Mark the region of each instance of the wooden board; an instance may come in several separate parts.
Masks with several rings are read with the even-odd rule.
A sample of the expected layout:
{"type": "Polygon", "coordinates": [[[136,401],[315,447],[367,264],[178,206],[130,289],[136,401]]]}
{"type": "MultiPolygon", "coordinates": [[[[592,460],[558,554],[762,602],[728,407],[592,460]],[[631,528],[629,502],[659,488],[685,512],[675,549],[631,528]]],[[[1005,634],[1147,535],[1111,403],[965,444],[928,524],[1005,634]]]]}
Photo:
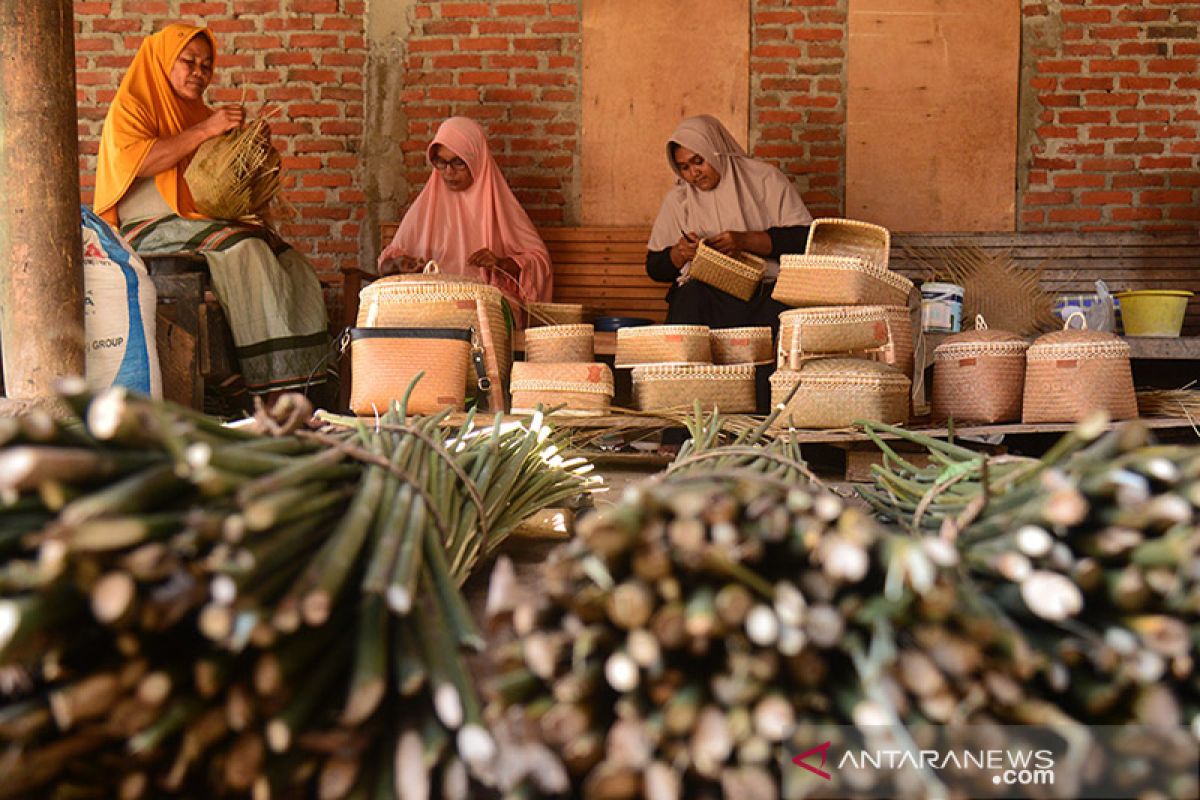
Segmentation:
{"type": "Polygon", "coordinates": [[[850,0],[847,109],[846,216],[873,221],[897,231],[1010,231],[1015,229],[1018,86],[1021,38],[1020,4],[1011,0],[850,0]]]}
{"type": "Polygon", "coordinates": [[[156,316],[157,330],[156,343],[162,376],[163,399],[195,409],[201,409],[203,405],[203,386],[199,372],[197,338],[160,311],[156,316]]]}
{"type": "Polygon", "coordinates": [[[585,225],[651,224],[674,177],[666,161],[665,142],[681,118],[706,112],[718,117],[744,146],[748,137],[750,0],[662,0],[650,3],[632,3],[628,0],[583,0],[583,59],[582,214],[585,225]]]}

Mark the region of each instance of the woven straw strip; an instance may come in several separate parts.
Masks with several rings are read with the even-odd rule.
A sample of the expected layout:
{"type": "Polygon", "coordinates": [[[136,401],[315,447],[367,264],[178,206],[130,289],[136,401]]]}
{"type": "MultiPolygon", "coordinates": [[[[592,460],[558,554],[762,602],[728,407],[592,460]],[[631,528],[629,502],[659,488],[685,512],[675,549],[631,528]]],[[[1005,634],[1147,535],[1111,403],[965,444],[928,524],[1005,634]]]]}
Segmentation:
{"type": "Polygon", "coordinates": [[[1027,366],[1023,397],[1022,418],[1025,423],[1057,422],[1076,422],[1095,411],[1104,411],[1114,420],[1135,418],[1138,413],[1130,366],[1128,360],[1106,359],[1080,360],[1070,368],[1063,367],[1060,362],[1045,360],[1031,360],[1027,366]]]}
{"type": "Polygon", "coordinates": [[[1104,342],[1072,343],[1045,343],[1032,345],[1027,352],[1027,358],[1031,361],[1049,361],[1069,359],[1130,359],[1131,349],[1129,343],[1118,341],[1106,341],[1104,342]]]}
{"type": "Polygon", "coordinates": [[[612,397],[614,390],[612,380],[600,382],[561,380],[520,379],[512,381],[512,392],[574,392],[586,394],[600,394],[612,397]]]}
{"type": "Polygon", "coordinates": [[[617,334],[618,341],[645,338],[655,338],[667,335],[702,335],[706,337],[710,334],[709,326],[697,325],[651,325],[622,328],[618,329],[617,334]]]}
{"type": "Polygon", "coordinates": [[[872,322],[883,319],[887,306],[832,306],[830,307],[815,307],[795,309],[783,312],[779,316],[781,323],[800,324],[813,327],[822,326],[841,326],[847,324],[859,324],[872,322]]]}
{"type": "Polygon", "coordinates": [[[934,361],[949,360],[956,360],[961,358],[994,356],[1000,357],[1023,356],[1030,346],[1026,341],[1002,341],[1000,342],[972,342],[950,343],[939,345],[934,352],[934,361]]]}
{"type": "Polygon", "coordinates": [[[1016,354],[998,355],[991,353],[968,353],[962,358],[950,358],[939,355],[934,367],[932,394],[932,411],[934,419],[941,420],[949,418],[962,421],[991,423],[1021,420],[1022,399],[1025,377],[1025,359],[1019,350],[1016,354]]]}
{"type": "Polygon", "coordinates": [[[680,365],[676,366],[660,365],[648,365],[634,368],[632,374],[633,382],[652,380],[660,381],[701,379],[708,380],[729,380],[738,381],[754,378],[754,364],[736,364],[734,365],[680,365]]]}
{"type": "Polygon", "coordinates": [[[562,325],[544,326],[530,329],[526,331],[526,341],[555,339],[556,338],[585,336],[590,337],[594,335],[594,326],[589,324],[566,324],[562,325]]]}

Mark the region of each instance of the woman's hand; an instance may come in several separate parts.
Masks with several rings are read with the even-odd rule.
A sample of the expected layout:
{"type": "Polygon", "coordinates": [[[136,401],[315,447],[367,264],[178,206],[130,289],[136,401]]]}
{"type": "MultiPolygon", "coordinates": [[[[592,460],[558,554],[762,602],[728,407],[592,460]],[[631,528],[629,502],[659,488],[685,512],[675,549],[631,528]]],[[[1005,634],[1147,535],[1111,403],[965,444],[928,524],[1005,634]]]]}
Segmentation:
{"type": "Polygon", "coordinates": [[[705,240],[706,244],[724,254],[732,255],[738,252],[747,252],[763,256],[769,256],[772,250],[770,235],[764,231],[725,231],[705,240]]]}
{"type": "Polygon", "coordinates": [[[518,278],[520,273],[520,266],[512,258],[496,256],[489,248],[482,248],[469,256],[466,263],[470,266],[489,271],[501,271],[514,278],[518,278]]]}
{"type": "Polygon", "coordinates": [[[396,251],[392,252],[385,250],[378,261],[378,272],[381,277],[394,274],[407,274],[419,272],[423,267],[424,262],[418,259],[396,251]]]}
{"type": "Polygon", "coordinates": [[[245,119],[245,112],[243,107],[235,105],[217,107],[210,117],[201,124],[209,138],[218,136],[241,126],[245,119]]]}
{"type": "Polygon", "coordinates": [[[672,262],[678,269],[682,269],[685,264],[694,258],[701,238],[696,233],[686,233],[673,245],[670,251],[670,255],[672,262]]]}

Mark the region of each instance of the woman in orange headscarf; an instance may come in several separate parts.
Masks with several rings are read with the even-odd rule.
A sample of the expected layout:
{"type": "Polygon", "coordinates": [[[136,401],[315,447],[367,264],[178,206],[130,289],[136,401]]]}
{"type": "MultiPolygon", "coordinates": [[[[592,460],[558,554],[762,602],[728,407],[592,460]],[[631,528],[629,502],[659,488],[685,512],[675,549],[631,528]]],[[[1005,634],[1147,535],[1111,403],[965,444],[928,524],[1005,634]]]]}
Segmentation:
{"type": "Polygon", "coordinates": [[[94,210],[120,230],[138,252],[147,255],[184,252],[202,253],[208,265],[215,292],[229,320],[243,377],[252,394],[304,388],[324,382],[321,368],[328,354],[328,330],[322,291],[311,264],[268,228],[207,218],[198,212],[184,176],[192,156],[203,142],[241,126],[245,116],[239,107],[208,108],[202,98],[212,79],[217,47],[212,33],[206,29],[174,23],[145,39],[126,73],[106,117],[100,142],[94,210]]]}
{"type": "Polygon", "coordinates": [[[426,184],[403,219],[395,236],[379,257],[380,274],[419,269],[427,260],[437,261],[442,272],[475,277],[499,288],[506,296],[519,303],[550,300],[552,292],[552,272],[548,251],[530,220],[506,182],[490,152],[483,127],[467,117],[453,117],[443,121],[426,152],[432,171],[426,184]]]}

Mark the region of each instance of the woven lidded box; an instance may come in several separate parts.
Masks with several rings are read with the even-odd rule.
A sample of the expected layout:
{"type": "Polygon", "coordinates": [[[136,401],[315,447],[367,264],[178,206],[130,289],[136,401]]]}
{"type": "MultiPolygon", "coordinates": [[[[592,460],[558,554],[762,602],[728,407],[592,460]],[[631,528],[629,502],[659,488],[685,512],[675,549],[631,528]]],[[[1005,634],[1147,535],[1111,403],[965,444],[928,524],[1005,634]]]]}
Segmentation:
{"type": "Polygon", "coordinates": [[[861,305],[905,305],[914,285],[904,276],[876,266],[868,259],[852,255],[783,255],[780,260],[780,271],[772,295],[774,299],[787,305],[799,307],[861,305]]]}
{"type": "Polygon", "coordinates": [[[1012,332],[988,329],[982,317],[978,317],[975,329],[948,337],[934,352],[934,371],[932,395],[932,413],[934,418],[990,423],[1020,420],[1026,364],[1025,355],[1030,343],[1012,332]]]}
{"type": "Polygon", "coordinates": [[[1076,422],[1096,411],[1103,411],[1115,420],[1134,418],[1138,415],[1130,362],[1131,346],[1113,334],[1099,331],[1065,329],[1040,336],[1027,350],[1025,382],[1023,393],[1022,420],[1026,423],[1055,422],[1076,422]]]}
{"type": "Polygon", "coordinates": [[[772,332],[768,326],[718,329],[712,329],[710,333],[712,359],[715,364],[769,364],[773,361],[772,332]]]}
{"type": "Polygon", "coordinates": [[[701,241],[689,269],[690,277],[721,290],[744,301],[751,298],[761,281],[765,268],[765,261],[758,256],[750,253],[724,254],[701,241]]]}
{"type": "Polygon", "coordinates": [[[605,363],[539,363],[517,362],[514,366],[511,386],[512,400],[511,404],[514,411],[529,411],[539,404],[547,408],[564,405],[569,412],[577,414],[597,414],[607,412],[611,404],[614,388],[612,372],[605,363]]]}
{"type": "Polygon", "coordinates": [[[710,330],[707,326],[689,325],[651,325],[618,329],[615,363],[619,367],[630,367],[653,364],[706,364],[712,362],[710,335],[710,330]]]}
{"type": "Polygon", "coordinates": [[[905,423],[908,419],[911,381],[896,368],[873,361],[843,358],[808,360],[797,370],[779,370],[771,376],[772,406],[787,403],[774,425],[776,429],[789,427],[822,429],[850,427],[855,420],[871,420],[889,423],[905,423]]]}
{"type": "Polygon", "coordinates": [[[721,365],[685,365],[660,365],[636,367],[632,372],[632,379],[634,403],[639,410],[648,411],[691,409],[697,400],[706,412],[715,408],[725,413],[753,413],[756,409],[755,367],[751,364],[721,365]]]}
{"type": "Polygon", "coordinates": [[[594,359],[594,329],[591,324],[548,325],[525,330],[525,356],[527,361],[547,363],[556,362],[574,362],[591,363],[594,359]]]}

